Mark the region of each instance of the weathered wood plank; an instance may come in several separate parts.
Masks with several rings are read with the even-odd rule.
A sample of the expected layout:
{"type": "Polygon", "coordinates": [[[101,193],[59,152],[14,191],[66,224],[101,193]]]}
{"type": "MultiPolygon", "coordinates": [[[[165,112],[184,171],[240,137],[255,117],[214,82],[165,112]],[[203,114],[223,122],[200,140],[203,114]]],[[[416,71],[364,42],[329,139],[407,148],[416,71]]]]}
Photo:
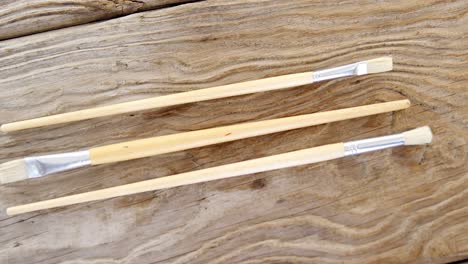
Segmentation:
{"type": "Polygon", "coordinates": [[[180,0],[81,0],[2,0],[0,3],[0,40],[23,36],[40,32],[88,23],[90,22],[112,18],[129,14],[148,10],[161,8],[194,1],[180,0]]]}
{"type": "Polygon", "coordinates": [[[0,213],[0,263],[388,263],[440,263],[468,258],[467,88],[468,73],[468,3],[464,1],[376,1],[342,2],[294,0],[288,1],[237,1],[209,1],[163,10],[141,13],[107,21],[0,42],[0,120],[5,122],[111,103],[320,68],[383,55],[393,55],[396,69],[389,73],[338,80],[282,91],[258,94],[94,120],[48,129],[31,130],[0,137],[0,162],[26,155],[72,150],[114,142],[248,121],[320,111],[408,97],[415,104],[406,111],[298,130],[160,156],[87,169],[0,187],[0,208],[75,193],[339,141],[386,134],[426,124],[433,128],[435,139],[431,146],[401,148],[313,165],[114,199],[8,218],[0,213]]]}

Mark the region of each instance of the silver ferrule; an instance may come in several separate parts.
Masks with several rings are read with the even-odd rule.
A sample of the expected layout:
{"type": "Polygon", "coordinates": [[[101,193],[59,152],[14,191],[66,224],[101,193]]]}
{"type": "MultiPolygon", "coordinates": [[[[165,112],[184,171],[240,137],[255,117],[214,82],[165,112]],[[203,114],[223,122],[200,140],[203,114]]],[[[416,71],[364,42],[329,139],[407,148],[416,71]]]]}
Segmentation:
{"type": "Polygon", "coordinates": [[[24,158],[26,166],[26,170],[28,178],[32,178],[41,177],[53,173],[65,171],[89,165],[91,164],[89,151],[80,151],[76,152],[73,152],[57,154],[38,156],[28,157],[24,158]]]}
{"type": "Polygon", "coordinates": [[[367,62],[359,62],[351,64],[328,69],[316,71],[313,74],[313,78],[314,82],[327,80],[342,77],[367,74],[368,70],[367,69],[367,62]]]}
{"type": "Polygon", "coordinates": [[[393,135],[385,136],[347,142],[344,143],[344,150],[345,156],[347,156],[359,154],[372,151],[384,149],[403,145],[405,144],[405,140],[402,134],[395,134],[393,135]]]}

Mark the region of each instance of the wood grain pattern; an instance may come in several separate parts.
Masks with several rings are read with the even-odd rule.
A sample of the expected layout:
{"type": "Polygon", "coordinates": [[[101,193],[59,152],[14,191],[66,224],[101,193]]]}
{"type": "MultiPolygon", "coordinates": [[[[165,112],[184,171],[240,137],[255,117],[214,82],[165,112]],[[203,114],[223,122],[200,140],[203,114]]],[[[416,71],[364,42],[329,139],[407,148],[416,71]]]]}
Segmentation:
{"type": "Polygon", "coordinates": [[[0,120],[6,122],[142,98],[291,73],[307,71],[392,54],[395,63],[393,72],[331,81],[283,91],[256,94],[87,121],[69,125],[21,132],[0,137],[0,162],[27,155],[73,150],[128,140],[256,120],[260,120],[406,98],[412,100],[413,106],[404,111],[313,127],[148,158],[96,167],[0,187],[0,208],[148,179],[340,141],[392,133],[423,125],[430,125],[435,135],[433,144],[426,147],[406,147],[295,168],[141,194],[12,217],[0,213],[0,263],[295,263],[444,263],[468,258],[468,170],[467,166],[468,74],[468,1],[311,1],[307,0],[273,1],[207,1],[140,13],[106,21],[32,35],[0,42],[0,120]]]}
{"type": "Polygon", "coordinates": [[[0,3],[0,40],[23,36],[55,29],[63,28],[116,17],[153,9],[164,8],[170,6],[195,1],[179,0],[78,0],[2,0],[0,3]]]}

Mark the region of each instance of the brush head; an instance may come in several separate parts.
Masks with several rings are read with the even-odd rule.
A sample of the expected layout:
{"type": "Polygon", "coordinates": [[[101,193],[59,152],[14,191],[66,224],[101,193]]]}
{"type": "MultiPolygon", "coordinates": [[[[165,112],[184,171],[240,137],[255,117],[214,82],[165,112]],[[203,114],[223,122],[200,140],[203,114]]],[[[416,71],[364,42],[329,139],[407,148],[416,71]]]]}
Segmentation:
{"type": "Polygon", "coordinates": [[[29,178],[27,177],[26,164],[24,160],[25,159],[19,159],[11,161],[1,164],[0,165],[0,184],[4,184],[23,180],[29,178]]]}
{"type": "Polygon", "coordinates": [[[421,127],[411,130],[407,131],[403,133],[402,134],[405,140],[405,145],[417,145],[428,144],[432,142],[433,135],[432,134],[431,129],[427,126],[423,126],[425,127],[421,127]]]}
{"type": "Polygon", "coordinates": [[[367,62],[367,74],[376,73],[391,71],[393,68],[393,64],[392,57],[382,57],[374,59],[369,60],[365,61],[367,62]]]}

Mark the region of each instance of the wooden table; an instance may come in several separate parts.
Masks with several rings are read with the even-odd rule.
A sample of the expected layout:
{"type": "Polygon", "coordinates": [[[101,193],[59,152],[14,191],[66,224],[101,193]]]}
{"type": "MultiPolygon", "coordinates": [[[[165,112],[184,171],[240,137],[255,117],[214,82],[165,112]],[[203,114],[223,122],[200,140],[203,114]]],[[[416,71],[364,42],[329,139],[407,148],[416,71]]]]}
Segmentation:
{"type": "Polygon", "coordinates": [[[275,92],[270,92],[98,119],[0,136],[0,162],[30,155],[74,150],[128,140],[251,121],[268,119],[406,98],[412,100],[413,106],[403,111],[313,127],[132,161],[94,167],[0,187],[0,263],[65,263],[69,264],[150,263],[444,263],[468,258],[468,104],[468,4],[467,0],[329,1],[296,0],[280,1],[179,1],[3,0],[0,4],[0,108],[0,119],[2,123],[91,107],[278,75],[319,69],[386,55],[394,57],[394,72],[341,79],[275,92]],[[5,216],[4,209],[9,206],[77,193],[330,143],[398,132],[422,125],[430,125],[435,135],[433,145],[393,149],[317,164],[153,192],[11,217],[5,216]]]}

